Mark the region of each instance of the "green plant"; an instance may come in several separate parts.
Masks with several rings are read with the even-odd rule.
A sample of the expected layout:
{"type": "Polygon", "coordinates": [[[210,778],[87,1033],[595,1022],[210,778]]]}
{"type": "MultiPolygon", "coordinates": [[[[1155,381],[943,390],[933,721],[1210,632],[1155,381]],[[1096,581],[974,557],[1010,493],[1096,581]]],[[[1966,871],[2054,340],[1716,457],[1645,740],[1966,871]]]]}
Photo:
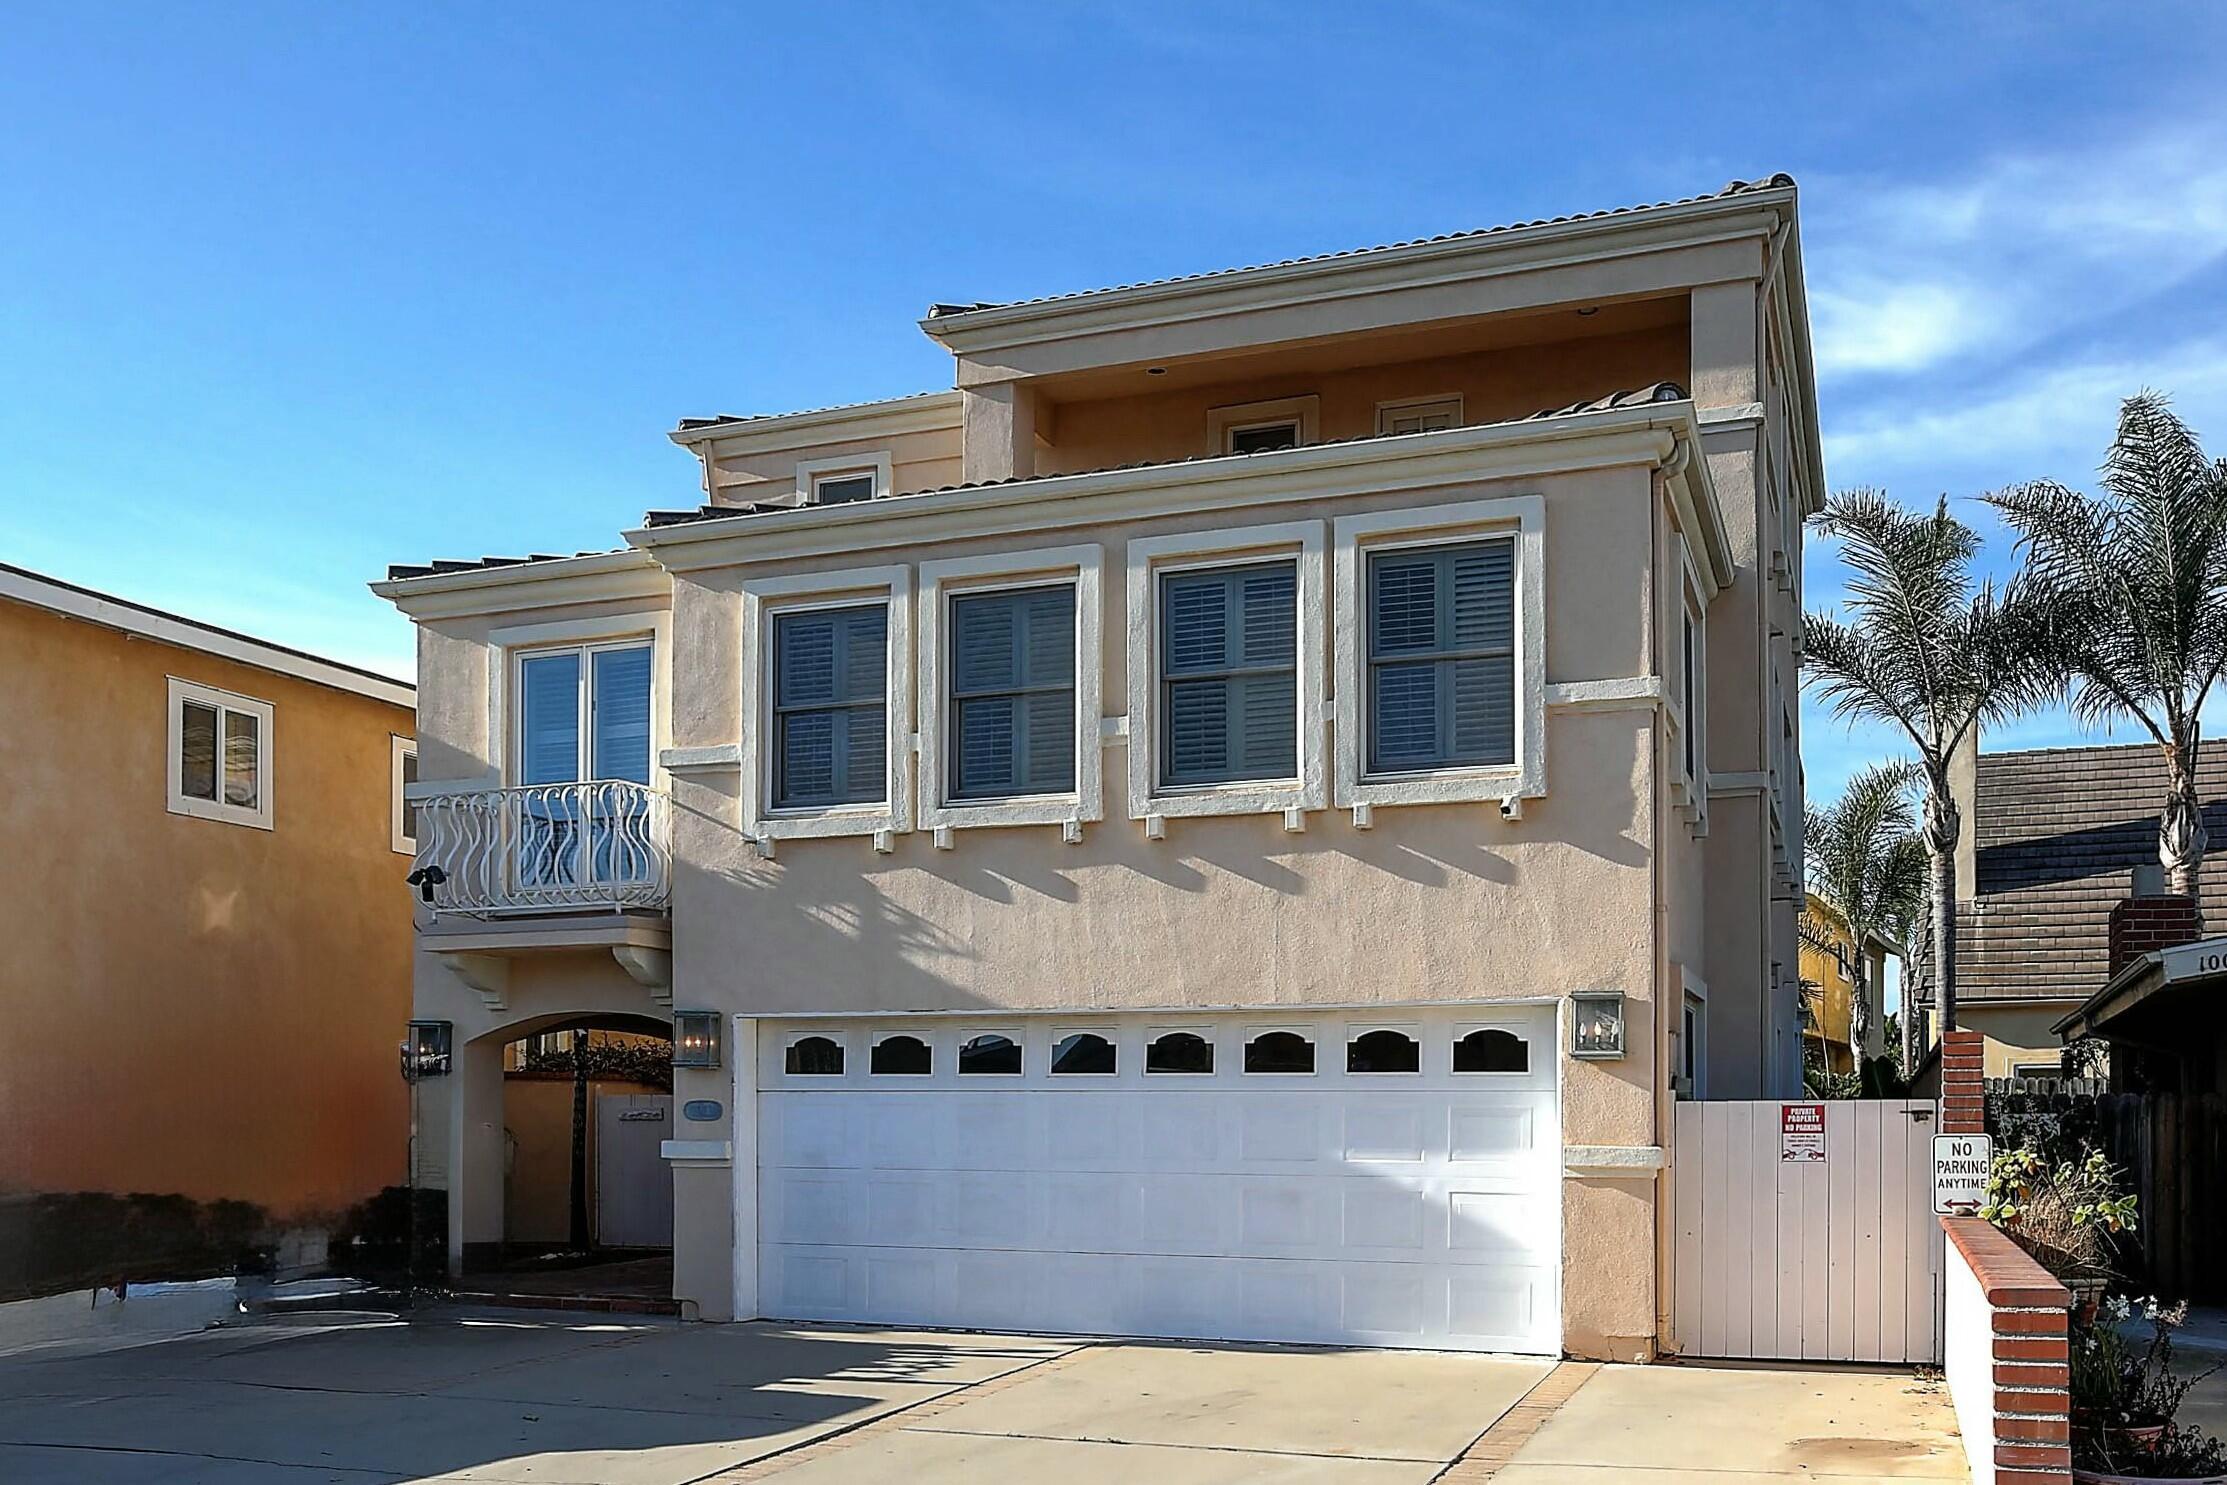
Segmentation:
{"type": "Polygon", "coordinates": [[[1942,1027],[1955,1027],[1955,852],[1962,826],[1949,783],[1949,760],[1979,726],[2003,720],[2052,699],[2062,690],[2062,673],[2033,659],[2048,652],[2053,599],[2017,574],[2000,589],[1971,576],[1980,545],[1976,534],[1949,514],[1945,497],[1931,515],[1906,511],[1870,489],[1831,496],[1815,524],[1821,535],[1839,540],[1841,560],[1849,570],[1844,619],[1813,612],[1804,616],[1802,667],[1836,717],[1879,721],[1902,730],[1916,749],[1926,788],[1921,829],[1931,882],[1931,939],[1928,973],[1942,1027]]]}
{"type": "Polygon", "coordinates": [[[2119,1236],[2137,1228],[2137,1197],[2121,1187],[2121,1172],[2098,1150],[2071,1159],[2053,1160],[2033,1143],[1998,1153],[1991,1164],[1979,1216],[2004,1230],[2058,1279],[2070,1285],[2091,1286],[2108,1280],[2116,1270],[2119,1236]]]}
{"type": "Polygon", "coordinates": [[[1849,1043],[1857,1060],[1864,1058],[1871,1044],[1873,1014],[1870,945],[1882,939],[1899,946],[1918,920],[1926,890],[1926,858],[1909,793],[1919,771],[1905,761],[1859,769],[1832,804],[1812,809],[1805,816],[1803,848],[1808,889],[1826,908],[1826,921],[1818,925],[1825,953],[1846,952],[1850,985],[1849,1043]]]}
{"type": "Polygon", "coordinates": [[[2183,1478],[2227,1471],[2227,1457],[2216,1438],[2178,1424],[2177,1414],[2189,1390],[2219,1367],[2195,1374],[2174,1374],[2172,1334],[2187,1318],[2186,1302],[2166,1307],[2154,1298],[2137,1301],[2115,1295],[2075,1324],[2070,1339],[2070,1394],[2075,1462],[2085,1469],[2150,1478],[2183,1478]],[[2151,1329],[2147,1340],[2138,1340],[2127,1332],[2138,1310],[2151,1329]]]}
{"type": "Polygon", "coordinates": [[[2193,896],[2207,840],[2196,776],[2203,707],[2227,665],[2227,462],[2211,461],[2162,396],[2146,391],[2125,401],[2095,498],[2043,480],[1987,497],[2019,535],[2030,579],[2058,613],[2048,658],[2070,683],[2071,710],[2087,724],[2130,718],[2152,736],[2165,765],[2167,793],[2159,824],[2159,853],[2174,892],[2193,896]]]}

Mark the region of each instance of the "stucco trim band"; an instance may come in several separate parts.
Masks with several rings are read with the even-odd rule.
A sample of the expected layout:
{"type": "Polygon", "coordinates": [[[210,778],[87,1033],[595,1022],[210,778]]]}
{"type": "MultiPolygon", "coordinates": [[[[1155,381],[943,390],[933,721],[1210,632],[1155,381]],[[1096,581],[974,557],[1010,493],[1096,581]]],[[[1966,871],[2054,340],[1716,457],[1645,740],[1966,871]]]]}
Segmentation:
{"type": "Polygon", "coordinates": [[[1665,1151],[1659,1146],[1566,1145],[1563,1150],[1563,1171],[1566,1178],[1597,1178],[1651,1180],[1666,1166],[1665,1151]]]}

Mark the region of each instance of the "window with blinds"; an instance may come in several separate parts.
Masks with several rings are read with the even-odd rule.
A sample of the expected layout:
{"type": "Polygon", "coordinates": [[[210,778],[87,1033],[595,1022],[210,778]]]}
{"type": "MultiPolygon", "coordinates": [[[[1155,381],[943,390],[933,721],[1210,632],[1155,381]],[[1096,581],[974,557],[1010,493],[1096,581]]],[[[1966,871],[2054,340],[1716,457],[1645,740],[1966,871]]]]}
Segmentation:
{"type": "Polygon", "coordinates": [[[518,783],[531,785],[597,780],[626,780],[647,784],[651,769],[651,649],[644,643],[593,645],[533,653],[519,662],[518,783]]]}
{"type": "Polygon", "coordinates": [[[1297,774],[1296,563],[1284,562],[1216,570],[1173,573],[1162,577],[1160,639],[1161,783],[1175,787],[1239,781],[1294,778],[1297,774]]]}
{"type": "Polygon", "coordinates": [[[888,619],[886,603],[775,615],[773,626],[773,805],[779,810],[881,802],[887,799],[886,706],[888,619]]]}
{"type": "Polygon", "coordinates": [[[1510,537],[1472,543],[1375,553],[1368,562],[1368,772],[1381,774],[1511,764],[1515,758],[1514,603],[1515,543],[1510,537]]]}
{"type": "Polygon", "coordinates": [[[951,602],[948,789],[954,802],[1074,792],[1076,784],[1076,587],[1064,584],[956,597],[951,602]]]}

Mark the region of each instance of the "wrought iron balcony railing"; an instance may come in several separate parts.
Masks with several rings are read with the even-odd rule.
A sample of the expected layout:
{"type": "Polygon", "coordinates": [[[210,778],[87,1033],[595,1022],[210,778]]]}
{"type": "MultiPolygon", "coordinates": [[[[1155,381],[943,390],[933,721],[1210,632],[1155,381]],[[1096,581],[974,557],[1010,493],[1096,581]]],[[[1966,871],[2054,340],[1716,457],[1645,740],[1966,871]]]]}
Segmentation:
{"type": "Polygon", "coordinates": [[[489,913],[666,907],[670,892],[669,803],[665,794],[634,782],[607,780],[527,786],[431,796],[417,801],[417,865],[430,886],[436,912],[489,913]]]}

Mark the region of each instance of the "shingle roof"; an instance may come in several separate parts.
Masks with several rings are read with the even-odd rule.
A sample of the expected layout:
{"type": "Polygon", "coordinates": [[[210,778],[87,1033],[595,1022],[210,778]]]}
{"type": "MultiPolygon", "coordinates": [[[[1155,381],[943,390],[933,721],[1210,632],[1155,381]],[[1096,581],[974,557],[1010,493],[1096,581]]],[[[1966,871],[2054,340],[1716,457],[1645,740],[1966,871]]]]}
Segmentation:
{"type": "MultiPolygon", "coordinates": [[[[1680,401],[1688,395],[1685,389],[1672,382],[1660,382],[1637,388],[1618,390],[1594,399],[1504,420],[1509,425],[1646,404],[1680,401]]],[[[644,527],[653,529],[795,509],[795,505],[758,503],[738,506],[701,505],[693,510],[651,510],[644,515],[644,527]]],[[[1131,470],[1178,467],[1218,459],[1267,458],[1286,451],[1278,449],[1238,454],[1201,454],[1166,460],[1149,460],[1070,471],[1059,471],[1060,476],[1096,475],[1131,470]]],[[[1030,479],[1052,477],[1031,475],[958,483],[878,498],[873,502],[1019,483],[1030,479]]],[[[1319,441],[1306,447],[1320,447],[1385,439],[1429,436],[1421,432],[1394,434],[1367,434],[1351,438],[1319,441]]]]}
{"type": "Polygon", "coordinates": [[[1388,243],[1242,266],[1002,302],[940,303],[930,305],[927,318],[934,320],[949,319],[985,310],[1031,306],[1118,292],[1197,282],[1271,269],[1302,266],[1427,245],[1469,240],[1540,227],[1613,218],[1795,186],[1792,176],[1781,172],[1755,180],[1735,179],[1717,191],[1689,197],[1516,222],[1388,243]]]}
{"type": "MultiPolygon", "coordinates": [[[[2162,761],[2153,744],[2138,744],[1982,754],[1977,759],[1973,821],[1976,869],[1975,898],[1960,911],[1958,998],[1975,1002],[2092,994],[2104,985],[2108,968],[2108,920],[2112,908],[2130,895],[2132,867],[2157,861],[2158,814],[2167,787],[2162,761]]],[[[2227,838],[2227,743],[2211,743],[2199,751],[2198,785],[2206,826],[2214,840],[2227,838]]],[[[2227,853],[2207,854],[2198,881],[2205,921],[2227,924],[2227,853]]]]}

